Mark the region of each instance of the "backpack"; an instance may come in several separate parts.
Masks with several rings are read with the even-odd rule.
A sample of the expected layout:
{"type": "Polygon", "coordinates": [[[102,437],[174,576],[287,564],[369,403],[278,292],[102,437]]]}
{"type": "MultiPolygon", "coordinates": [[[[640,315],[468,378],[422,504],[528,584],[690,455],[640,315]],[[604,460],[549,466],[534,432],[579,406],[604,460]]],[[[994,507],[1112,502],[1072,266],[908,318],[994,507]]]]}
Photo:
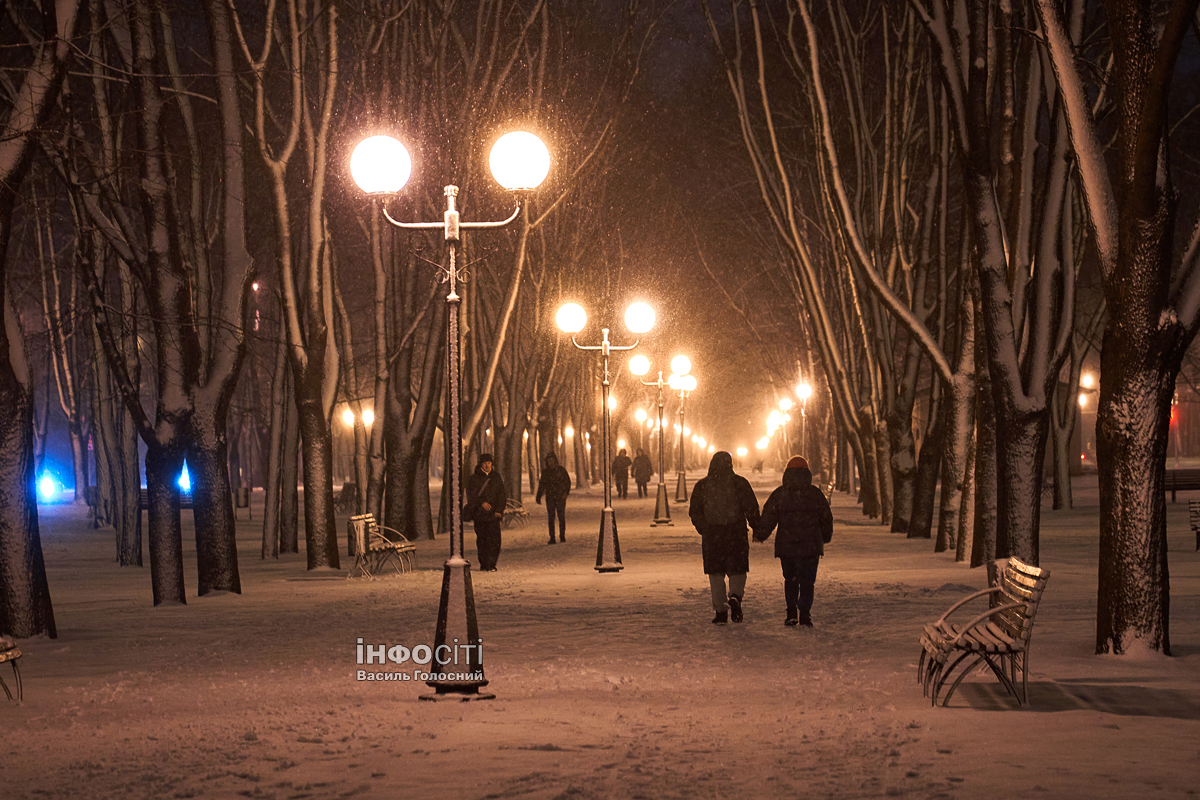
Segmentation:
{"type": "Polygon", "coordinates": [[[704,499],[704,517],[707,525],[729,525],[737,522],[739,517],[739,505],[734,481],[730,478],[707,481],[704,499]]]}

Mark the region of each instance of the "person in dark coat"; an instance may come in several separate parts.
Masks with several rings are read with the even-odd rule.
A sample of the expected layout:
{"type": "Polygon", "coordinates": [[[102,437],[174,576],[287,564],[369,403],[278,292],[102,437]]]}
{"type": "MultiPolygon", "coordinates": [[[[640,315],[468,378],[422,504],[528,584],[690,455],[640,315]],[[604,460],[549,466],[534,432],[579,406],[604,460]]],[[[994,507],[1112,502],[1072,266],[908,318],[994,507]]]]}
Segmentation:
{"type": "Polygon", "coordinates": [[[707,475],[696,483],[691,498],[689,514],[693,524],[702,537],[703,570],[709,576],[713,607],[715,611],[714,624],[725,624],[731,615],[734,622],[741,622],[743,618],[742,604],[748,569],[749,549],[747,523],[754,529],[760,524],[760,513],[757,499],[748,480],[734,473],[732,457],[728,452],[718,451],[712,457],[707,475]]]}
{"type": "Polygon", "coordinates": [[[619,498],[623,499],[627,498],[627,491],[629,475],[629,471],[632,461],[628,456],[626,450],[622,448],[612,463],[612,471],[619,498]]]}
{"type": "Polygon", "coordinates": [[[495,571],[501,547],[501,525],[507,497],[504,482],[499,473],[493,469],[493,456],[489,453],[484,453],[479,456],[477,467],[467,482],[464,516],[473,521],[476,536],[479,567],[480,571],[495,571]]]}
{"type": "Polygon", "coordinates": [[[555,544],[555,517],[557,516],[559,527],[559,542],[565,542],[565,510],[566,500],[571,488],[571,478],[566,469],[560,465],[554,452],[548,452],[544,460],[544,468],[539,480],[535,500],[539,505],[545,496],[548,518],[549,544],[555,544]]]}
{"type": "Polygon", "coordinates": [[[797,455],[789,460],[782,479],[782,486],[774,490],[764,505],[760,524],[755,528],[754,539],[764,543],[778,525],[774,554],[781,561],[786,605],[785,625],[812,627],[811,609],[814,597],[814,587],[820,559],[832,537],[832,514],[828,501],[820,489],[812,484],[812,474],[806,459],[797,455]]]}
{"type": "Polygon", "coordinates": [[[648,484],[653,474],[653,466],[649,458],[640,447],[632,463],[632,474],[636,484],[639,498],[648,497],[648,484]]]}

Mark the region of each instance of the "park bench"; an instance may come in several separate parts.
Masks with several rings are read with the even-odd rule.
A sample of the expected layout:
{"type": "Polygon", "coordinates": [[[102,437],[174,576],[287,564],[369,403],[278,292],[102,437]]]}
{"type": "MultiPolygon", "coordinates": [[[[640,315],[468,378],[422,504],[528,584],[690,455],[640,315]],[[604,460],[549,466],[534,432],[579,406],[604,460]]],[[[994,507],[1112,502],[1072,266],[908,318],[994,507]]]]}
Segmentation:
{"type": "MultiPolygon", "coordinates": [[[[13,639],[0,635],[0,663],[9,662],[14,674],[16,694],[16,701],[22,700],[23,692],[21,679],[17,662],[21,658],[22,653],[13,639]]],[[[0,685],[4,690],[9,700],[14,700],[13,694],[4,680],[0,677],[0,685]]]]}
{"type": "Polygon", "coordinates": [[[416,568],[416,549],[414,544],[403,538],[401,534],[393,529],[378,525],[373,515],[368,513],[351,517],[349,521],[349,534],[355,542],[355,561],[349,572],[347,577],[373,577],[390,565],[398,575],[416,568]],[[383,532],[391,532],[396,538],[388,538],[383,532]]]}
{"type": "Polygon", "coordinates": [[[1033,623],[1050,571],[1031,566],[1014,557],[995,562],[993,586],[963,598],[949,608],[937,621],[926,625],[920,639],[922,647],[916,676],[935,706],[946,683],[958,672],[942,702],[945,706],[965,676],[981,665],[986,665],[1020,704],[1028,703],[1028,656],[1033,623]],[[949,618],[969,603],[984,598],[989,598],[989,607],[962,625],[954,622],[949,618]]]}
{"type": "Polygon", "coordinates": [[[1200,469],[1165,469],[1164,490],[1171,492],[1171,501],[1176,502],[1176,491],[1200,490],[1200,469]]]}
{"type": "Polygon", "coordinates": [[[508,499],[502,517],[502,528],[522,527],[528,522],[529,514],[521,502],[513,499],[508,499]]]}

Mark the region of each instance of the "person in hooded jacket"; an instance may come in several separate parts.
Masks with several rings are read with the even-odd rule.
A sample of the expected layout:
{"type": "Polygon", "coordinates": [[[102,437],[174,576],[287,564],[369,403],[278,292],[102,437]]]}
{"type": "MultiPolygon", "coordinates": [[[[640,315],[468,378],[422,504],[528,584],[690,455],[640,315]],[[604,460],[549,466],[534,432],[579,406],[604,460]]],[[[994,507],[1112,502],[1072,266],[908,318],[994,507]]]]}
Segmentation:
{"type": "Polygon", "coordinates": [[[626,449],[622,448],[619,451],[611,466],[618,498],[623,499],[627,498],[629,471],[633,461],[628,457],[626,449]]]}
{"type": "Polygon", "coordinates": [[[754,539],[764,543],[778,525],[774,554],[780,561],[783,575],[786,606],[785,625],[813,627],[811,610],[814,598],[814,587],[820,559],[832,537],[832,513],[826,496],[812,482],[812,474],[806,459],[795,455],[787,464],[780,487],[774,490],[764,505],[760,524],[755,528],[754,539]]]}
{"type": "Polygon", "coordinates": [[[555,544],[555,517],[557,516],[559,527],[559,542],[565,542],[565,504],[571,488],[571,478],[565,467],[560,465],[554,452],[548,452],[544,459],[544,469],[539,479],[535,501],[540,504],[545,496],[548,518],[549,544],[555,544]]]}
{"type": "Polygon", "coordinates": [[[653,466],[649,458],[640,447],[632,463],[632,474],[636,484],[639,498],[648,497],[648,490],[647,486],[653,474],[653,466]]]}
{"type": "Polygon", "coordinates": [[[501,545],[501,525],[507,499],[506,489],[502,477],[493,467],[493,456],[489,453],[483,453],[479,457],[475,470],[467,482],[464,510],[465,517],[473,521],[476,536],[479,567],[480,571],[496,571],[501,545]]]}
{"type": "Polygon", "coordinates": [[[702,552],[704,572],[709,576],[712,602],[715,613],[713,624],[724,624],[731,618],[737,624],[743,620],[742,604],[749,564],[749,548],[747,524],[756,529],[760,520],[759,504],[752,488],[746,479],[734,473],[732,457],[728,452],[718,451],[712,457],[706,477],[699,480],[693,489],[689,510],[691,521],[702,537],[702,552]]]}

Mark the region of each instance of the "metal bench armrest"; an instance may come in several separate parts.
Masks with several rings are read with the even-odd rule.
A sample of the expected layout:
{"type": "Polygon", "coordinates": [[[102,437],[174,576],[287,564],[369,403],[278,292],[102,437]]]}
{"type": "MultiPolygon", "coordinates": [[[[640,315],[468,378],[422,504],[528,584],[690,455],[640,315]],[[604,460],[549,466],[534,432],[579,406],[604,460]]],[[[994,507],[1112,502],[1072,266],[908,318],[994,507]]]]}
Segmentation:
{"type": "MultiPolygon", "coordinates": [[[[991,588],[980,590],[969,595],[961,599],[951,606],[937,621],[939,625],[944,622],[956,611],[968,602],[988,595],[997,593],[1002,591],[1000,587],[991,587],[991,588]]],[[[990,609],[989,612],[995,609],[990,609]]]]}

